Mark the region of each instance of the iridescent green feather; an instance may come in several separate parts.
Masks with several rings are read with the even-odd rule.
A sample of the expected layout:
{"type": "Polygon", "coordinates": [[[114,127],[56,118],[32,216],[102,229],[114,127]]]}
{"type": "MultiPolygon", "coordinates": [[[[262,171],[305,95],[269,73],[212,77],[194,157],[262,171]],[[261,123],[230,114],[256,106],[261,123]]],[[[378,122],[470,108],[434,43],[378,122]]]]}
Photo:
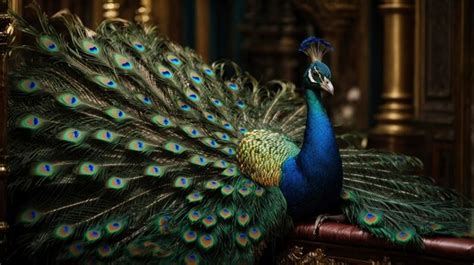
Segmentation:
{"type": "Polygon", "coordinates": [[[95,176],[99,173],[100,169],[100,166],[92,162],[83,162],[78,165],[76,170],[77,172],[77,174],[85,176],[95,176]]]}
{"type": "Polygon", "coordinates": [[[160,115],[154,115],[152,118],[153,123],[161,127],[165,128],[173,126],[173,123],[170,118],[165,117],[160,115]]]}
{"type": "Polygon", "coordinates": [[[21,128],[30,129],[35,130],[40,128],[43,126],[44,122],[39,116],[32,114],[27,114],[27,115],[20,119],[17,123],[18,124],[17,126],[21,128]]]}
{"type": "Polygon", "coordinates": [[[105,232],[106,230],[107,234],[112,235],[121,233],[125,228],[126,223],[120,220],[112,220],[105,225],[105,232]]]}
{"type": "Polygon", "coordinates": [[[25,79],[18,82],[17,87],[19,90],[27,94],[29,94],[40,90],[41,88],[41,86],[38,81],[30,79],[25,79]]]}
{"type": "Polygon", "coordinates": [[[112,56],[117,67],[123,70],[128,71],[134,69],[134,64],[131,60],[131,59],[121,54],[117,54],[117,53],[112,56]]]}
{"type": "Polygon", "coordinates": [[[86,132],[73,128],[68,128],[59,133],[58,138],[64,141],[74,144],[78,144],[82,142],[85,138],[87,134],[86,132]]]}
{"type": "Polygon", "coordinates": [[[41,49],[49,53],[54,54],[59,52],[60,51],[60,47],[58,42],[54,37],[46,35],[40,35],[38,39],[38,44],[41,49]]]}
{"type": "Polygon", "coordinates": [[[199,166],[205,166],[211,162],[209,159],[201,155],[193,155],[189,160],[191,164],[193,164],[199,166]]]}
{"type": "Polygon", "coordinates": [[[82,103],[80,99],[76,96],[73,94],[69,93],[65,93],[60,95],[57,97],[58,102],[59,102],[66,107],[73,108],[75,108],[81,105],[82,103]]]}
{"type": "Polygon", "coordinates": [[[166,169],[163,167],[157,164],[153,164],[149,165],[145,168],[145,172],[144,172],[146,176],[157,177],[162,177],[165,173],[166,169]]]}
{"type": "Polygon", "coordinates": [[[116,133],[108,130],[102,129],[100,129],[94,133],[94,138],[100,141],[111,143],[115,142],[119,137],[116,133]]]}
{"type": "Polygon", "coordinates": [[[88,54],[93,56],[97,56],[100,55],[101,51],[101,49],[100,47],[94,40],[90,39],[83,39],[81,42],[81,46],[80,46],[84,52],[88,54]]]}
{"type": "Polygon", "coordinates": [[[57,166],[52,163],[48,162],[39,162],[41,163],[37,163],[33,168],[33,170],[32,174],[36,176],[45,177],[50,178],[48,177],[52,177],[57,173],[58,169],[57,166]]]}
{"type": "Polygon", "coordinates": [[[189,188],[192,183],[192,179],[187,177],[179,177],[177,178],[176,178],[173,185],[174,185],[174,187],[182,189],[186,189],[189,188]]]}
{"type": "Polygon", "coordinates": [[[119,87],[116,81],[105,76],[99,75],[98,75],[94,77],[94,81],[98,84],[103,88],[110,90],[117,90],[119,87]]]}
{"type": "Polygon", "coordinates": [[[127,119],[128,117],[128,116],[123,110],[113,107],[111,108],[110,108],[105,111],[107,115],[114,119],[115,121],[120,122],[121,122],[127,119]]]}
{"type": "Polygon", "coordinates": [[[75,228],[73,226],[65,224],[63,224],[58,226],[57,226],[55,230],[54,231],[55,236],[60,239],[67,239],[71,237],[74,233],[75,232],[75,228]]]}
{"type": "Polygon", "coordinates": [[[120,177],[114,176],[108,179],[106,183],[106,187],[110,189],[119,190],[126,188],[128,181],[127,180],[120,177]]]}

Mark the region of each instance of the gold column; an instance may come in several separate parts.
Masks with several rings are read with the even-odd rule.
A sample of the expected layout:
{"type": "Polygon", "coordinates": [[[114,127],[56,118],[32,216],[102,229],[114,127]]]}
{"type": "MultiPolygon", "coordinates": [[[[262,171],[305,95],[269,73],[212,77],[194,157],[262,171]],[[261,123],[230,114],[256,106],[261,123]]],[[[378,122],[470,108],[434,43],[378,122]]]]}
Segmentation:
{"type": "Polygon", "coordinates": [[[111,19],[116,18],[120,15],[119,14],[120,3],[119,3],[114,0],[105,0],[104,4],[103,5],[103,18],[106,19],[111,19]]]}
{"type": "Polygon", "coordinates": [[[137,15],[135,17],[135,21],[139,22],[140,23],[147,24],[151,23],[151,19],[152,1],[150,0],[141,0],[141,2],[140,6],[137,11],[137,15]]]}
{"type": "Polygon", "coordinates": [[[405,122],[409,121],[413,118],[414,110],[414,95],[413,91],[414,69],[413,65],[414,61],[413,53],[414,47],[414,6],[412,0],[384,0],[379,7],[383,15],[384,24],[383,59],[383,90],[381,98],[382,104],[379,108],[379,112],[376,117],[379,124],[375,129],[384,133],[390,133],[397,134],[407,130],[405,122]]]}
{"type": "Polygon", "coordinates": [[[412,123],[414,116],[414,49],[415,45],[414,40],[415,23],[414,16],[414,10],[415,8],[413,0],[382,0],[379,8],[383,18],[383,88],[381,96],[381,103],[379,107],[378,112],[375,116],[377,123],[376,127],[372,130],[369,139],[369,145],[386,148],[395,151],[407,152],[414,154],[410,148],[412,147],[410,142],[416,138],[419,133],[413,128],[412,123]]]}

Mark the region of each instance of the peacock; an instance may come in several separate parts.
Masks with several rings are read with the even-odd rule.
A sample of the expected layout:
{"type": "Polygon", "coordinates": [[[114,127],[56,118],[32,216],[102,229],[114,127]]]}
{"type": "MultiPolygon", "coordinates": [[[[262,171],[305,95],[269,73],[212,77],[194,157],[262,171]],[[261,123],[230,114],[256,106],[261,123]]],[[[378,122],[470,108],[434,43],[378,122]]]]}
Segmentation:
{"type": "Polygon", "coordinates": [[[171,264],[254,264],[267,244],[284,235],[291,229],[294,221],[334,212],[341,212],[346,219],[376,236],[398,244],[422,244],[421,236],[440,235],[464,236],[468,229],[468,213],[472,204],[457,193],[434,185],[430,178],[417,175],[423,165],[417,158],[383,151],[358,148],[346,135],[336,136],[322,101],[322,93],[333,94],[330,69],[321,59],[332,48],[329,42],[312,36],[302,42],[300,48],[312,60],[303,75],[304,99],[290,82],[272,81],[264,85],[230,61],[219,61],[209,66],[191,49],[179,46],[158,33],[155,28],[117,19],[105,21],[94,31],[84,26],[78,18],[64,10],[49,18],[34,4],[37,17],[32,24],[14,13],[15,27],[23,32],[23,45],[12,47],[10,58],[8,140],[10,174],[9,189],[15,247],[12,255],[38,263],[171,264]]]}

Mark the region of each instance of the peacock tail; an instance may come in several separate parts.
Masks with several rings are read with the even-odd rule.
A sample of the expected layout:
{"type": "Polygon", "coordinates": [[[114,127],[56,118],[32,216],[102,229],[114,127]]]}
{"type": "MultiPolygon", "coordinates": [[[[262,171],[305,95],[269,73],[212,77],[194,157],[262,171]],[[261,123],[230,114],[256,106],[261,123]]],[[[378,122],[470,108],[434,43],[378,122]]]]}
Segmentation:
{"type": "Polygon", "coordinates": [[[432,179],[418,174],[422,171],[423,165],[419,159],[413,157],[376,150],[364,150],[353,145],[340,150],[343,163],[344,181],[343,185],[341,209],[348,220],[377,237],[387,239],[395,244],[406,245],[416,245],[423,248],[421,237],[439,235],[460,237],[469,235],[470,216],[472,211],[472,202],[451,190],[436,186],[432,179]]]}
{"type": "Polygon", "coordinates": [[[38,15],[36,28],[14,13],[16,27],[24,33],[25,45],[12,48],[11,94],[9,101],[9,162],[11,166],[10,189],[17,214],[19,241],[26,253],[54,262],[113,261],[119,263],[143,262],[163,264],[174,262],[186,264],[251,264],[267,240],[283,234],[292,224],[286,213],[286,202],[278,187],[263,187],[239,172],[235,156],[238,142],[247,132],[257,129],[275,130],[295,139],[303,133],[304,119],[290,125],[280,122],[294,115],[295,108],[289,102],[298,102],[293,85],[277,81],[268,85],[280,88],[272,93],[232,63],[222,62],[209,66],[190,49],[181,47],[158,35],[155,29],[120,20],[104,21],[95,32],[85,27],[78,18],[66,12],[61,12],[49,18],[33,5],[38,15]]]}

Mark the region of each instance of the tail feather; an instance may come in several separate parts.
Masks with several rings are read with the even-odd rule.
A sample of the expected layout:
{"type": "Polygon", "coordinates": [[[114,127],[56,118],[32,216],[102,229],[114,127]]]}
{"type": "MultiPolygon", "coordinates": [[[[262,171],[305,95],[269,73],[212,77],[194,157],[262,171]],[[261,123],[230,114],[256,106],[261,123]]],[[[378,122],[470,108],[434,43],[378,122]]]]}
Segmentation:
{"type": "Polygon", "coordinates": [[[422,245],[421,237],[435,235],[466,236],[469,228],[469,214],[472,210],[472,204],[458,194],[448,189],[436,186],[431,179],[413,174],[421,170],[422,164],[418,159],[407,156],[372,150],[356,149],[341,149],[341,156],[343,161],[344,175],[344,187],[342,195],[342,210],[351,222],[355,223],[379,237],[388,239],[397,244],[406,244],[411,243],[422,245]]]}
{"type": "Polygon", "coordinates": [[[293,93],[293,88],[283,83],[276,95],[269,94],[252,78],[231,63],[222,62],[209,67],[193,51],[179,47],[161,36],[156,37],[156,30],[121,21],[105,21],[95,32],[83,26],[78,18],[63,11],[49,19],[36,7],[40,27],[36,28],[15,14],[17,26],[33,38],[32,45],[15,47],[12,59],[16,70],[10,76],[11,87],[9,129],[9,150],[12,172],[10,188],[15,197],[13,203],[19,210],[17,219],[21,245],[34,255],[54,261],[58,256],[66,261],[108,260],[128,262],[132,259],[145,262],[156,260],[165,264],[172,260],[191,264],[226,261],[230,255],[235,261],[253,263],[253,248],[258,249],[262,241],[281,233],[291,223],[286,215],[286,202],[279,189],[261,187],[240,173],[236,167],[235,152],[238,141],[247,131],[260,128],[277,129],[280,125],[274,118],[292,114],[285,98],[293,93]],[[266,111],[268,119],[256,119],[255,114],[266,111]],[[16,194],[25,194],[23,201],[16,194]]]}

